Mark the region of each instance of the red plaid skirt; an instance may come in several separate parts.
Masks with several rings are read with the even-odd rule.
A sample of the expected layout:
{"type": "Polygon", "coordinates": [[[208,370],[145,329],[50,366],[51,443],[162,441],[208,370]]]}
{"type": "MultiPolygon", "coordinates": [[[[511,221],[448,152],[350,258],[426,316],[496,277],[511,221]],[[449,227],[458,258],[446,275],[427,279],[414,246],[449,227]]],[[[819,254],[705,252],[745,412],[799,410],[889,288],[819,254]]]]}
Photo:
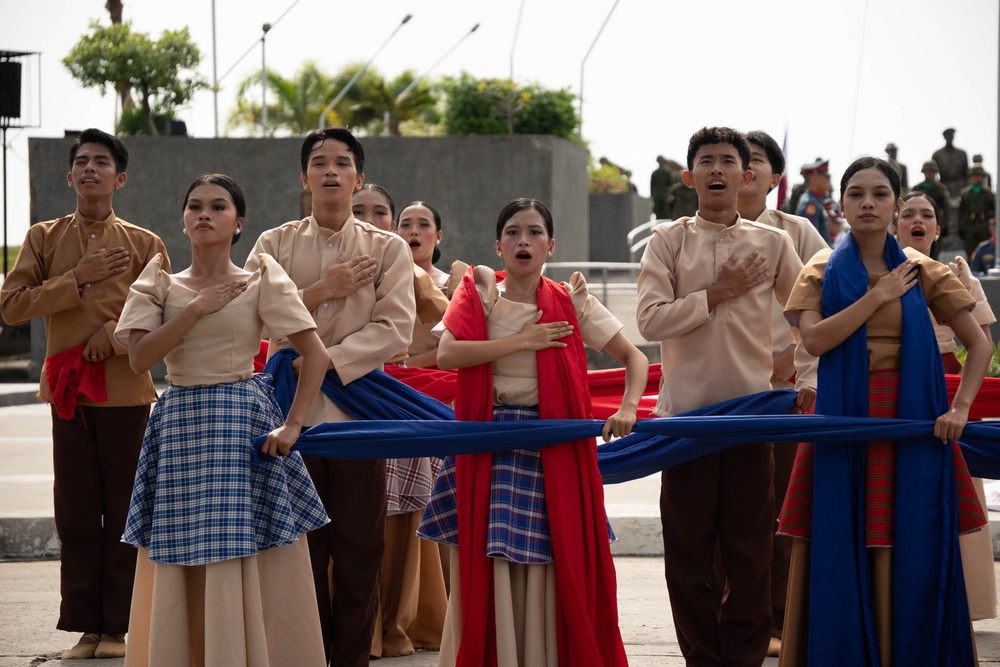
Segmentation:
{"type": "MultiPolygon", "coordinates": [[[[894,457],[894,441],[876,441],[868,443],[866,461],[866,546],[871,547],[891,547],[893,543],[894,457]]],[[[799,447],[785,499],[779,518],[779,534],[809,539],[812,532],[812,518],[814,451],[812,443],[802,443],[799,447]]],[[[972,483],[970,474],[956,440],[952,446],[959,505],[959,535],[973,531],[988,524],[972,483]]],[[[869,417],[895,418],[897,413],[899,372],[896,368],[869,372],[869,417]]]]}

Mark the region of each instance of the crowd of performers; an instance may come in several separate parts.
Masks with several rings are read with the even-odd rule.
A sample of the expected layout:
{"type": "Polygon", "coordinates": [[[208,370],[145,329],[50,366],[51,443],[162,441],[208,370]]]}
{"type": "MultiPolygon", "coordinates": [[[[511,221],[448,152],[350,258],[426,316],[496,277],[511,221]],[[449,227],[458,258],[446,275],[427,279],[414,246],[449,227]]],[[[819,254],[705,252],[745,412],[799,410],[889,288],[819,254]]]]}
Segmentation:
{"type": "Polygon", "coordinates": [[[992,555],[980,476],[1000,475],[1000,430],[969,420],[993,413],[976,400],[992,355],[990,306],[964,260],[947,266],[929,259],[939,228],[933,199],[901,192],[897,168],[880,158],[860,157],[844,173],[839,194],[851,235],[832,252],[808,221],[766,208],[766,198],[784,171],[784,156],[770,135],[715,127],[691,136],[683,181],[699,195],[698,213],[655,227],[642,259],[636,316],[642,337],[660,344],[662,365],[652,367],[578,273],[562,284],[542,275],[556,245],[554,216],[542,201],[523,198],[508,202],[495,221],[495,249],[503,271],[455,262],[447,271],[437,268],[443,219],[430,202],[414,201],[398,211],[387,189],[364,181],[365,149],[347,129],[310,132],[301,146],[300,179],[312,198],[312,215],[263,232],[241,268],[230,259],[247,213],[241,186],[225,174],[203,174],[187,189],[180,218],[191,245],[190,267],[174,273],[160,238],[115,216],[112,197],[127,181],[128,153],[120,140],[96,129],[83,132],[70,148],[68,183],[78,197],[73,215],[32,226],[1,292],[3,320],[13,324],[44,316],[48,346],[39,395],[52,405],[56,525],[62,544],[60,630],[83,634],[63,659],[125,656],[126,665],[368,665],[370,658],[438,649],[440,666],[628,665],[618,621],[615,571],[602,485],[660,472],[665,575],[679,645],[689,665],[759,665],[772,654],[784,665],[976,665],[972,620],[996,616],[992,555]],[[589,374],[584,346],[611,354],[624,370],[589,374]],[[166,363],[168,388],[156,399],[148,369],[166,363]],[[263,334],[267,368],[254,373],[263,334]],[[964,369],[955,354],[956,338],[967,352],[964,369]]]}

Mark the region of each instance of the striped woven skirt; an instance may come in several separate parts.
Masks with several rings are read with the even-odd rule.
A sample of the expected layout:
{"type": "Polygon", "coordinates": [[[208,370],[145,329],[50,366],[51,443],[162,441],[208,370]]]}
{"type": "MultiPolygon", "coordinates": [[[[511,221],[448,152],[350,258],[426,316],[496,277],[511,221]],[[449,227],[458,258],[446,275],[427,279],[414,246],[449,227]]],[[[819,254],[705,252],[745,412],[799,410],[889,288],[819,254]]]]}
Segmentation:
{"type": "MultiPolygon", "coordinates": [[[[894,462],[895,446],[893,441],[874,441],[867,444],[865,476],[866,480],[866,546],[871,547],[889,547],[893,546],[894,512],[894,462]]],[[[799,447],[779,521],[779,534],[809,539],[812,534],[812,517],[814,452],[812,443],[801,443],[799,447]]],[[[957,442],[953,442],[952,447],[959,506],[959,533],[963,534],[978,529],[987,523],[974,488],[969,471],[957,442]]],[[[899,372],[896,368],[869,372],[869,418],[893,418],[897,416],[899,380],[899,372]]]]}
{"type": "MultiPolygon", "coordinates": [[[[537,449],[521,449],[493,453],[487,541],[487,556],[518,563],[534,565],[553,562],[552,550],[543,476],[541,451],[537,449]]],[[[458,547],[458,517],[455,460],[450,456],[445,459],[417,532],[421,537],[458,547]]],[[[493,415],[494,421],[538,419],[538,407],[510,406],[494,407],[493,415]]],[[[616,539],[609,523],[607,528],[610,541],[616,539]]]]}

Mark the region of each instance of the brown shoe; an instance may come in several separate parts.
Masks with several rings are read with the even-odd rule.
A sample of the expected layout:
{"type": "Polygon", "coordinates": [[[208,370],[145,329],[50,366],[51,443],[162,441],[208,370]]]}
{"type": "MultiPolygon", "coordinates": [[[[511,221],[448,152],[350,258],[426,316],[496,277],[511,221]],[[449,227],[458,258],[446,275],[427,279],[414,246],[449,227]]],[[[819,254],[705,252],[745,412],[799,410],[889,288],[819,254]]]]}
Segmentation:
{"type": "Polygon", "coordinates": [[[76,645],[63,653],[61,660],[71,660],[88,659],[93,658],[101,637],[98,633],[84,633],[76,645]]]}
{"type": "Polygon", "coordinates": [[[781,640],[773,637],[769,640],[769,644],[766,655],[768,657],[779,657],[780,650],[781,646],[781,640]]]}
{"type": "Polygon", "coordinates": [[[93,656],[95,658],[120,658],[126,655],[125,633],[119,634],[103,634],[100,638],[100,642],[97,646],[93,656]]]}

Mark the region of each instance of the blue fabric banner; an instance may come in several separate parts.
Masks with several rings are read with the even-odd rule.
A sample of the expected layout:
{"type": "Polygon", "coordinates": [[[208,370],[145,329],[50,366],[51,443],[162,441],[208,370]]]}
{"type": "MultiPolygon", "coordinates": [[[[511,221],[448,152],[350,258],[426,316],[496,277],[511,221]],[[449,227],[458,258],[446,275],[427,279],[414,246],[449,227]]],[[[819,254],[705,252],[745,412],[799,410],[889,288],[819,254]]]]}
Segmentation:
{"type": "MultiPolygon", "coordinates": [[[[372,459],[446,455],[502,451],[514,448],[542,447],[565,441],[599,436],[605,422],[598,420],[536,420],[525,422],[455,422],[451,408],[412,389],[383,372],[376,370],[344,387],[332,370],[323,385],[324,392],[360,421],[325,423],[304,431],[295,448],[299,453],[336,458],[372,459]]],[[[933,420],[878,419],[787,414],[794,406],[795,394],[792,390],[774,390],[730,400],[665,419],[649,419],[636,422],[632,435],[598,446],[598,461],[605,483],[619,483],[641,478],[678,464],[720,450],[738,442],[843,442],[893,439],[901,443],[933,433],[933,420]]],[[[960,441],[973,476],[1000,479],[1000,422],[969,422],[960,441]]],[[[295,377],[290,365],[295,353],[283,351],[273,356],[265,371],[273,376],[275,397],[286,412],[294,393],[295,377]]]]}

